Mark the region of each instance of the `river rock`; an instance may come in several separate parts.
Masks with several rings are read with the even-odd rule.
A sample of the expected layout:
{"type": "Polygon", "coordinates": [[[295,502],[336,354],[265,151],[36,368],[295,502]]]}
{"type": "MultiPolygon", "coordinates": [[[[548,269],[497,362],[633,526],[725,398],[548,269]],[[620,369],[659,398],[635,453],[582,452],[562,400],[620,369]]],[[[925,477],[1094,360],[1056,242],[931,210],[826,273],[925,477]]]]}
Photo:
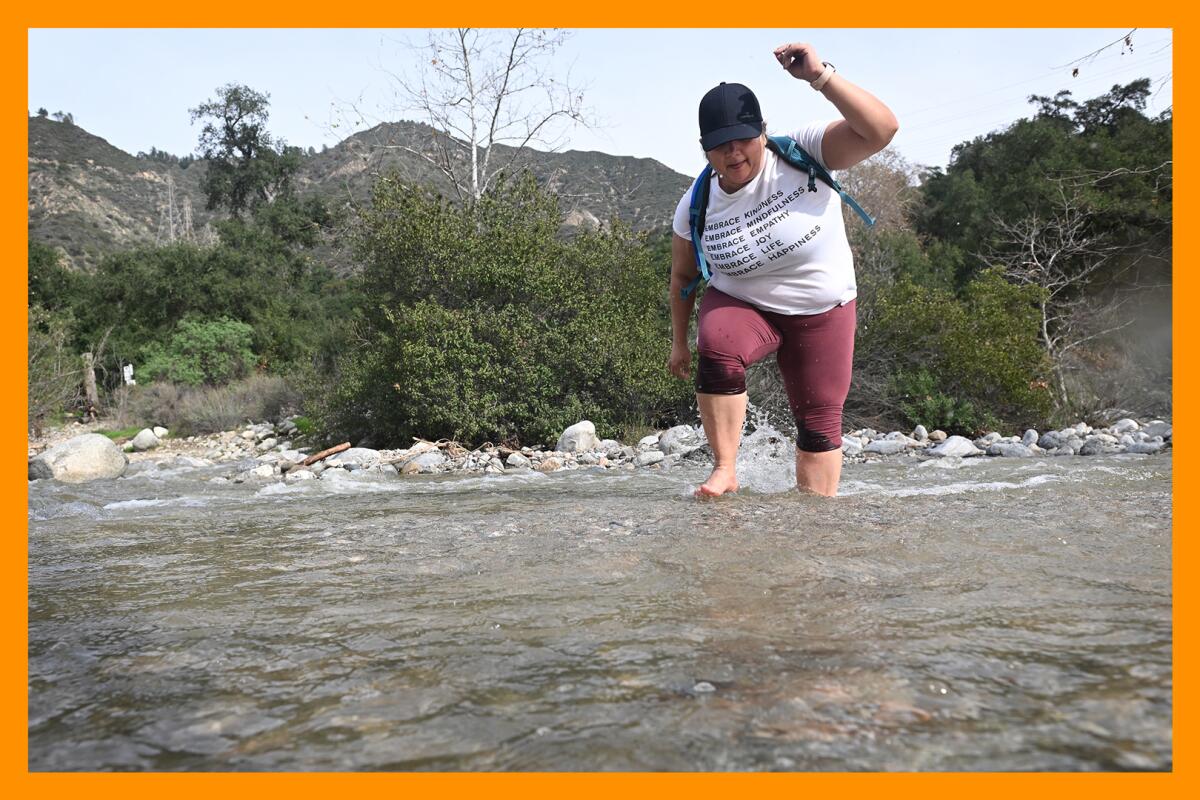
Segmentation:
{"type": "Polygon", "coordinates": [[[854,436],[850,435],[844,435],[842,443],[842,450],[845,456],[856,456],[861,454],[864,448],[861,440],[854,436]]]}
{"type": "Polygon", "coordinates": [[[112,479],[122,476],[128,464],[128,458],[112,440],[102,434],[91,433],[78,436],[47,449],[29,461],[28,479],[54,479],[67,483],[79,483],[100,479],[112,479]]]}
{"type": "Polygon", "coordinates": [[[695,429],[688,425],[680,425],[671,428],[664,432],[658,440],[658,449],[668,455],[685,455],[705,445],[707,441],[702,429],[695,429]]]}
{"type": "Polygon", "coordinates": [[[640,439],[637,445],[637,451],[639,452],[658,447],[659,439],[658,434],[651,434],[640,439]]]}
{"type": "Polygon", "coordinates": [[[276,439],[272,437],[268,437],[259,442],[256,449],[260,452],[264,452],[272,450],[278,443],[276,439]]]}
{"type": "MultiPolygon", "coordinates": [[[[446,456],[439,450],[431,450],[419,454],[404,461],[400,466],[400,474],[430,473],[447,461],[446,456]]],[[[345,465],[339,463],[339,467],[345,465]]]]}
{"type": "Polygon", "coordinates": [[[644,467],[664,460],[665,454],[659,450],[653,449],[651,450],[646,450],[637,455],[634,464],[639,467],[644,467]]]}
{"type": "Polygon", "coordinates": [[[595,448],[599,442],[596,436],[595,426],[591,421],[583,420],[565,429],[558,439],[555,450],[570,453],[575,453],[589,451],[595,448]]]}
{"type": "Polygon", "coordinates": [[[286,483],[291,484],[303,481],[312,480],[318,477],[310,470],[305,468],[289,471],[284,479],[286,483]]]}
{"type": "Polygon", "coordinates": [[[1059,448],[1064,444],[1064,437],[1060,432],[1054,431],[1047,431],[1040,436],[1037,441],[1038,446],[1047,451],[1059,448]]]}
{"type": "Polygon", "coordinates": [[[563,467],[563,463],[560,459],[553,457],[548,457],[541,461],[536,468],[538,472],[547,473],[553,472],[563,467]]]}
{"type": "Polygon", "coordinates": [[[1001,442],[997,442],[988,446],[986,453],[990,456],[1013,457],[1031,457],[1035,454],[1029,447],[1021,443],[1001,442]]]}
{"type": "Polygon", "coordinates": [[[1024,446],[1029,447],[1038,443],[1040,437],[1037,430],[1033,429],[1027,429],[1022,436],[1021,442],[1024,446]]]}
{"type": "Polygon", "coordinates": [[[937,457],[953,456],[966,457],[979,455],[982,451],[969,440],[964,437],[956,435],[948,437],[944,442],[929,449],[927,454],[937,457]]]}
{"type": "Polygon", "coordinates": [[[1084,456],[1098,455],[1119,452],[1120,446],[1112,442],[1106,441],[1097,436],[1093,435],[1082,446],[1078,451],[1078,454],[1084,456]]]}
{"type": "Polygon", "coordinates": [[[1125,449],[1127,453],[1144,454],[1151,454],[1158,453],[1165,446],[1163,442],[1149,441],[1143,441],[1127,445],[1125,449]]]}
{"type": "Polygon", "coordinates": [[[376,465],[381,457],[380,451],[371,448],[353,447],[327,458],[330,465],[339,465],[344,466],[352,464],[365,469],[376,465]]]}
{"type": "Polygon", "coordinates": [[[1155,420],[1143,427],[1142,430],[1148,437],[1162,436],[1165,440],[1171,438],[1172,432],[1172,424],[1159,420],[1155,420]]]}
{"type": "Polygon", "coordinates": [[[154,426],[151,430],[155,437],[161,440],[167,437],[169,433],[168,429],[164,427],[160,426],[154,426]]]}
{"type": "Polygon", "coordinates": [[[1136,420],[1127,417],[1118,420],[1110,426],[1110,430],[1117,435],[1138,430],[1140,426],[1136,420]]]}
{"type": "Polygon", "coordinates": [[[915,447],[920,446],[920,442],[899,431],[895,431],[886,435],[885,440],[894,441],[898,441],[904,443],[906,447],[915,447]]]}
{"type": "Polygon", "coordinates": [[[522,454],[517,452],[513,452],[508,457],[505,462],[509,467],[518,468],[528,468],[531,464],[530,460],[522,454]]]}
{"type": "Polygon", "coordinates": [[[604,439],[599,442],[596,448],[598,451],[603,453],[607,456],[612,457],[620,451],[623,446],[619,441],[611,439],[604,439]]]}
{"type": "Polygon", "coordinates": [[[927,429],[922,425],[917,425],[912,432],[911,438],[918,441],[923,441],[928,440],[929,436],[927,429]]]}
{"type": "Polygon", "coordinates": [[[929,434],[929,440],[938,443],[944,442],[948,437],[947,433],[939,429],[937,429],[929,434]]]}
{"type": "Polygon", "coordinates": [[[155,448],[159,445],[159,440],[151,429],[147,428],[140,431],[133,439],[131,443],[133,447],[134,451],[141,452],[155,448]]]}
{"type": "Polygon", "coordinates": [[[891,439],[881,439],[868,443],[864,449],[865,453],[873,453],[883,455],[892,455],[903,452],[907,449],[907,445],[904,441],[891,439]]]}

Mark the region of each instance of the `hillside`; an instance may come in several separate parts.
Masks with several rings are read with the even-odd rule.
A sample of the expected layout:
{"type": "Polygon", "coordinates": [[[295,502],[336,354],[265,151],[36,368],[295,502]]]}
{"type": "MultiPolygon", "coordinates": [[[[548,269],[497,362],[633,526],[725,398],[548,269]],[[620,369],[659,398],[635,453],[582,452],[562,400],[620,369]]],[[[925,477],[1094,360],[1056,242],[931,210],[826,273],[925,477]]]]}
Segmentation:
{"type": "MultiPolygon", "coordinates": [[[[74,124],[37,117],[29,117],[29,237],[63,250],[70,265],[85,270],[93,268],[106,252],[167,241],[174,237],[212,238],[211,224],[218,216],[205,210],[200,184],[205,163],[198,161],[185,167],[159,159],[132,156],[74,124]]],[[[640,231],[665,228],[677,201],[690,179],[653,160],[577,151],[555,153],[527,150],[511,165],[513,170],[528,167],[541,183],[559,196],[566,228],[592,226],[617,217],[640,231]]],[[[386,123],[354,135],[323,152],[306,155],[296,181],[301,194],[316,194],[337,208],[368,203],[374,178],[393,170],[408,181],[454,197],[447,179],[417,153],[432,153],[439,134],[427,126],[411,122],[386,123]]],[[[499,145],[492,157],[499,163],[512,162],[514,151],[499,145]]]]}

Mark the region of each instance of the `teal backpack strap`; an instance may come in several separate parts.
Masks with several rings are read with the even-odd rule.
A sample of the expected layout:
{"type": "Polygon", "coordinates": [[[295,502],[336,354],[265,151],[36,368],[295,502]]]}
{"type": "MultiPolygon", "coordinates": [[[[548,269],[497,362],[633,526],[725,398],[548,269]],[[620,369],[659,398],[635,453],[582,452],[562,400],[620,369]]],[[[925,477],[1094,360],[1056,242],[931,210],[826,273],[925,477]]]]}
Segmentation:
{"type": "Polygon", "coordinates": [[[699,274],[688,286],[681,290],[681,298],[686,299],[698,287],[701,280],[709,281],[710,273],[703,252],[701,241],[708,201],[710,181],[713,171],[711,165],[706,165],[698,177],[692,191],[689,209],[689,230],[699,274]]]}
{"type": "Polygon", "coordinates": [[[797,168],[808,173],[808,191],[816,191],[815,178],[819,178],[839,194],[840,198],[856,212],[868,226],[873,226],[875,221],[840,185],[825,168],[810,155],[793,139],[787,136],[770,136],[767,144],[783,159],[797,168]]]}

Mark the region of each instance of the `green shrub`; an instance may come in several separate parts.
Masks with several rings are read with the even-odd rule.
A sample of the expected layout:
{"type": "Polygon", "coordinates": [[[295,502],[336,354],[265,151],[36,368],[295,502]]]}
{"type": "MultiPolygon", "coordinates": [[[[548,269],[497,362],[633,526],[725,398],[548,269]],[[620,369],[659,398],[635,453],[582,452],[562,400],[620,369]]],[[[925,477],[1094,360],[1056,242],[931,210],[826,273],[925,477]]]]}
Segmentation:
{"type": "Polygon", "coordinates": [[[165,347],[152,342],[143,351],[144,362],[138,373],[150,381],[167,381],[195,386],[203,384],[218,385],[245,376],[254,365],[257,356],[250,350],[254,330],[247,324],[224,317],[216,320],[187,319],[180,321],[165,347]]]}
{"type": "Polygon", "coordinates": [[[620,225],[564,240],[557,237],[561,217],[554,197],[538,190],[531,177],[501,186],[471,206],[456,207],[387,178],[376,183],[372,206],[362,214],[358,252],[364,263],[363,294],[370,299],[359,330],[361,345],[342,361],[331,390],[316,393],[313,412],[327,438],[356,440],[369,433],[376,444],[409,444],[413,436],[471,441],[552,443],[566,425],[590,418],[604,436],[640,422],[652,425],[671,421],[690,400],[691,388],[666,374],[669,340],[666,302],[667,264],[654,259],[643,237],[620,225]]]}
{"type": "Polygon", "coordinates": [[[971,401],[958,399],[939,390],[935,377],[925,369],[918,369],[915,373],[901,372],[892,377],[892,395],[898,399],[899,408],[909,426],[923,425],[930,430],[940,429],[951,434],[971,435],[978,431],[997,428],[999,424],[994,415],[979,411],[971,401]]]}
{"type": "Polygon", "coordinates": [[[919,286],[906,279],[881,291],[860,333],[856,355],[856,370],[861,367],[869,375],[883,373],[888,378],[875,388],[884,396],[874,399],[877,407],[888,409],[908,422],[965,433],[1006,425],[1015,428],[1039,426],[1051,412],[1051,397],[1046,384],[1051,367],[1038,339],[1040,289],[1009,284],[997,270],[985,270],[967,285],[960,296],[944,289],[919,286]]]}

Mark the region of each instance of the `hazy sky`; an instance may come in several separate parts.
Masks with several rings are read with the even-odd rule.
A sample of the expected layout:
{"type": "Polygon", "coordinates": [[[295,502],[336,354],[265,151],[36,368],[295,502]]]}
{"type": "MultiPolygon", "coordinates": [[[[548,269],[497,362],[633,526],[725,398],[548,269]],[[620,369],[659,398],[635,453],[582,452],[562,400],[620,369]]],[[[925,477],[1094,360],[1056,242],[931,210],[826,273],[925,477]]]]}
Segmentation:
{"type": "MultiPolygon", "coordinates": [[[[771,57],[774,46],[793,41],[807,41],[843,75],[891,105],[902,125],[893,145],[911,162],[944,167],[955,144],[1003,127],[1033,110],[1025,98],[1068,89],[1081,101],[1139,77],[1151,78],[1153,94],[1148,111],[1154,114],[1171,105],[1172,33],[1165,29],[1137,29],[1131,50],[1117,43],[1090,59],[1084,57],[1122,38],[1130,28],[1115,29],[586,29],[574,31],[555,57],[554,72],[586,84],[585,100],[601,123],[595,130],[568,130],[565,148],[654,158],[683,173],[692,174],[702,165],[695,108],[702,94],[721,80],[745,83],[757,93],[773,133],[837,114],[831,104],[801,81],[790,78],[771,57]]],[[[418,116],[398,110],[392,73],[412,75],[424,61],[407,43],[423,43],[425,31],[362,29],[36,29],[29,32],[29,110],[70,111],[79,125],[131,154],[154,147],[180,155],[194,152],[198,133],[187,113],[229,82],[243,83],[270,95],[270,132],[300,147],[332,145],[356,130],[386,120],[418,116]],[[352,103],[364,113],[365,124],[347,110],[352,103]]]]}

